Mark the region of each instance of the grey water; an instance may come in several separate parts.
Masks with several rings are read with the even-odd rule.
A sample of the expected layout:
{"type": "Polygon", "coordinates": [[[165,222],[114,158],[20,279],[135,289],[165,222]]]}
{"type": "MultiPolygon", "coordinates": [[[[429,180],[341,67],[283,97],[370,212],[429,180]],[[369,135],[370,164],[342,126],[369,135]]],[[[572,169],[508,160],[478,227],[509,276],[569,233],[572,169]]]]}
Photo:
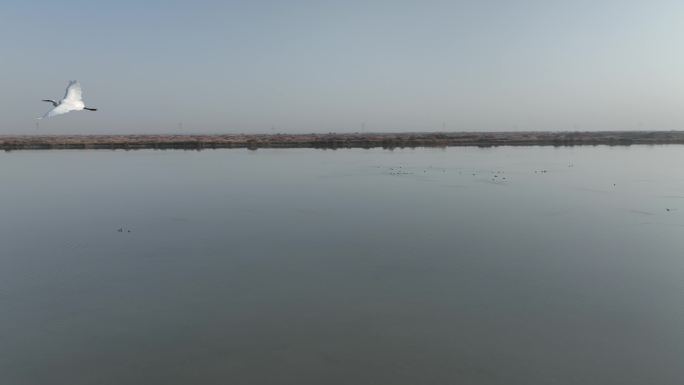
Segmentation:
{"type": "Polygon", "coordinates": [[[72,151],[25,151],[0,154],[0,383],[12,385],[179,384],[674,384],[684,382],[684,146],[521,147],[382,150],[356,150],[72,151]]]}

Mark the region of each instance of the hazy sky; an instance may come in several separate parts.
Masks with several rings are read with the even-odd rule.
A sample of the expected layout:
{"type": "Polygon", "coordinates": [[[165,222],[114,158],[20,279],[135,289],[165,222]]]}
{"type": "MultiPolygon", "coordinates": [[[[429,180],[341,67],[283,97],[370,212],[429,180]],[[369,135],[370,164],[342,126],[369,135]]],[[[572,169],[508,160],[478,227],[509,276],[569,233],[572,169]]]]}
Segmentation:
{"type": "Polygon", "coordinates": [[[181,132],[207,132],[299,132],[360,131],[364,122],[366,131],[505,130],[684,129],[684,4],[681,0],[641,1],[618,0],[456,1],[347,0],[343,1],[72,1],[4,0],[0,5],[0,133],[130,133],[181,132]],[[77,112],[41,122],[37,131],[34,120],[50,108],[43,98],[61,98],[69,78],[82,82],[86,104],[100,108],[100,112],[77,112]]]}

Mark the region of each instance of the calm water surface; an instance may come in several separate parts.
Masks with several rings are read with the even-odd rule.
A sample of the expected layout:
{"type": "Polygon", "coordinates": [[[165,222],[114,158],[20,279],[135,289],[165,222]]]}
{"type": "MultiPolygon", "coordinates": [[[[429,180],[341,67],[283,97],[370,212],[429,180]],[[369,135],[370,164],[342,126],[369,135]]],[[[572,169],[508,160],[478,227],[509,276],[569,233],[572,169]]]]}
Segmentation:
{"type": "Polygon", "coordinates": [[[0,153],[0,383],[12,385],[229,384],[679,384],[684,377],[684,146],[614,147],[376,150],[224,150],[197,152],[169,151],[73,151],[0,153]]]}

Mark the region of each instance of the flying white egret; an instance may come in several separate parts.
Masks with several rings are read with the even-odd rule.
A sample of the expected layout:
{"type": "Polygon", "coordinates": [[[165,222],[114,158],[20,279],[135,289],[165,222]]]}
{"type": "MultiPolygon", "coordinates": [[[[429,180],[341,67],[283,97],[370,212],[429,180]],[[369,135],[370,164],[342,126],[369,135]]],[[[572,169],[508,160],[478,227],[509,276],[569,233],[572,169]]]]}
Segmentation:
{"type": "Polygon", "coordinates": [[[49,99],[41,100],[43,101],[52,103],[54,107],[42,117],[37,119],[43,119],[67,113],[71,111],[78,111],[82,110],[97,111],[96,108],[85,107],[82,97],[82,92],[80,84],[76,79],[69,82],[66,90],[64,98],[59,101],[59,103],[49,99]]]}

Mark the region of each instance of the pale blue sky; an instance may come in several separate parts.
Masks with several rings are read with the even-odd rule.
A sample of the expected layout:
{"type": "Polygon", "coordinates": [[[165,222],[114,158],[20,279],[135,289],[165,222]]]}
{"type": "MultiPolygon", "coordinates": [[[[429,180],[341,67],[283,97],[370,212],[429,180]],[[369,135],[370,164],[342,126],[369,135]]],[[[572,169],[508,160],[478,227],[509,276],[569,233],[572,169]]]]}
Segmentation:
{"type": "Polygon", "coordinates": [[[140,133],[179,132],[180,121],[185,132],[272,132],[300,132],[359,131],[365,121],[365,131],[488,130],[553,130],[684,129],[684,1],[552,1],[192,1],[64,1],[6,0],[0,4],[0,85],[0,133],[140,133]],[[42,122],[38,131],[34,119],[50,107],[39,99],[62,97],[68,79],[80,79],[87,104],[101,108],[97,113],[77,112],[42,122]]]}

